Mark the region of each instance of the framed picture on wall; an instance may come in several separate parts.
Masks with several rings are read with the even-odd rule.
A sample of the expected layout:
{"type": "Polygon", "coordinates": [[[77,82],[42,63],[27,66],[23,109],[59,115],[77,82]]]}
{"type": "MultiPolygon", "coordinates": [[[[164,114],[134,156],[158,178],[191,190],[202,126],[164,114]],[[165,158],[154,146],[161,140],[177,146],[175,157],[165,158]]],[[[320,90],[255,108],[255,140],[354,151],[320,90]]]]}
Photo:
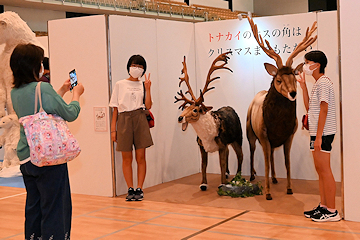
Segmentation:
{"type": "Polygon", "coordinates": [[[94,130],[97,132],[106,132],[107,130],[107,118],[106,107],[94,107],[94,130]]]}

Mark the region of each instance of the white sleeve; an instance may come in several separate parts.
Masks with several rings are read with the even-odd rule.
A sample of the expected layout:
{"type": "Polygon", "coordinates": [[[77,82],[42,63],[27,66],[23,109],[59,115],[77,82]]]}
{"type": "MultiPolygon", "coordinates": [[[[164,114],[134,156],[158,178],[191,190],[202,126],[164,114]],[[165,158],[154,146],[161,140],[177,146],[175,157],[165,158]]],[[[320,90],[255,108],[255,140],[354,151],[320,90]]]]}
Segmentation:
{"type": "Polygon", "coordinates": [[[119,92],[118,84],[116,84],[114,89],[113,90],[110,101],[109,106],[112,107],[118,107],[118,90],[119,92]]]}

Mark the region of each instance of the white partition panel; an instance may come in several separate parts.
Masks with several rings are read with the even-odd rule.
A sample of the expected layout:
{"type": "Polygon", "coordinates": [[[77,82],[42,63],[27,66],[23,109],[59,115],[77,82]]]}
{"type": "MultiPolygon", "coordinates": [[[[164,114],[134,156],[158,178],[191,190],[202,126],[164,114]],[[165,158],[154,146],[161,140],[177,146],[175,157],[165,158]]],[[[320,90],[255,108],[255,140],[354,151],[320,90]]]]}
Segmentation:
{"type": "MultiPolygon", "coordinates": [[[[109,16],[109,30],[110,40],[111,64],[112,86],[115,86],[117,81],[125,79],[129,77],[126,66],[129,58],[135,54],[139,54],[143,56],[147,63],[147,69],[146,74],[151,73],[151,77],[152,85],[151,90],[153,105],[152,109],[155,119],[155,126],[151,131],[155,146],[150,147],[146,151],[147,171],[144,188],[158,184],[162,182],[162,172],[160,155],[164,148],[156,148],[159,142],[159,137],[158,132],[162,124],[158,121],[159,111],[159,84],[157,69],[157,53],[156,30],[156,21],[153,19],[149,19],[121,16],[109,16]]],[[[121,152],[115,152],[116,183],[116,191],[117,195],[127,193],[127,186],[122,171],[122,161],[121,152]]],[[[137,183],[136,178],[136,162],[134,157],[133,165],[134,177],[134,182],[135,188],[137,183]]]]}
{"type": "Polygon", "coordinates": [[[44,51],[44,55],[45,57],[49,57],[48,44],[48,36],[41,36],[37,37],[37,39],[43,47],[44,51]]]}
{"type": "MultiPolygon", "coordinates": [[[[221,53],[232,51],[228,66],[232,69],[233,73],[223,70],[219,70],[213,75],[221,78],[210,84],[216,88],[205,95],[205,103],[217,109],[227,105],[232,106],[239,115],[243,130],[243,145],[244,159],[242,171],[244,175],[250,175],[250,158],[249,147],[246,135],[246,118],[248,106],[257,92],[269,89],[272,78],[265,70],[263,63],[266,62],[276,65],[274,60],[268,57],[259,47],[252,35],[249,23],[246,19],[201,23],[196,23],[195,28],[197,76],[198,86],[202,88],[212,61],[221,53]]],[[[271,45],[280,55],[284,63],[296,45],[303,39],[307,27],[311,26],[317,19],[316,13],[301,14],[254,18],[254,20],[263,38],[269,41],[271,45]]],[[[313,163],[312,155],[309,150],[309,134],[301,129],[301,123],[295,135],[291,152],[291,166],[292,178],[314,180],[318,178],[313,163]]],[[[336,32],[336,24],[330,25],[325,21],[336,22],[336,14],[319,17],[319,27],[328,28],[328,31],[318,31],[319,41],[312,45],[312,49],[317,49],[317,45],[320,41],[325,51],[333,50],[337,43],[336,32]]],[[[275,149],[274,155],[276,160],[275,165],[277,176],[283,178],[286,174],[282,147],[275,149]]],[[[333,144],[334,150],[333,157],[336,171],[334,171],[336,181],[340,181],[340,157],[339,153],[340,143],[338,137],[333,144]]],[[[258,175],[264,175],[264,164],[262,148],[258,143],[255,155],[255,162],[254,166],[258,175]]],[[[210,154],[208,172],[220,173],[217,153],[210,154]]],[[[300,87],[298,87],[297,114],[299,122],[305,111],[300,87]]],[[[236,172],[236,156],[230,148],[229,167],[232,174],[236,172]]],[[[302,52],[294,60],[293,67],[304,61],[302,56],[306,53],[302,52]]],[[[332,67],[336,67],[336,56],[333,51],[329,56],[332,67]]],[[[331,78],[338,83],[338,78],[331,68],[331,78]]],[[[312,85],[310,78],[308,88],[311,90],[312,85]]]]}
{"type": "MultiPolygon", "coordinates": [[[[213,106],[213,111],[225,106],[232,106],[237,113],[241,121],[243,133],[243,143],[244,161],[242,165],[244,175],[249,175],[249,155],[248,146],[245,133],[246,119],[246,115],[247,109],[255,93],[255,87],[252,74],[252,70],[254,66],[252,59],[246,61],[242,61],[245,41],[242,36],[248,27],[248,21],[230,20],[220,21],[195,24],[196,58],[197,74],[197,84],[199,89],[203,89],[206,79],[207,74],[213,61],[219,54],[231,51],[230,58],[227,65],[234,73],[223,69],[215,71],[211,77],[219,76],[220,79],[213,81],[209,87],[216,87],[204,95],[204,103],[208,106],[213,106]]],[[[216,173],[220,173],[220,167],[218,158],[218,152],[209,154],[208,172],[216,173]]],[[[236,174],[237,162],[235,153],[230,146],[229,165],[230,174],[236,174]]],[[[200,94],[198,89],[197,94],[200,94]]]]}
{"type": "Polygon", "coordinates": [[[360,188],[357,186],[360,181],[360,176],[359,172],[360,166],[360,155],[358,147],[360,132],[359,124],[360,120],[360,112],[357,103],[357,97],[360,91],[360,87],[359,80],[357,76],[357,71],[360,60],[360,44],[360,34],[354,27],[360,20],[360,2],[353,0],[339,0],[340,17],[341,67],[342,96],[343,130],[343,148],[344,194],[344,214],[346,220],[356,221],[360,221],[360,209],[359,204],[360,188]]]}
{"type": "MultiPolygon", "coordinates": [[[[105,107],[105,113],[108,118],[108,103],[109,99],[108,88],[108,79],[106,29],[106,25],[105,16],[91,16],[85,17],[49,21],[48,25],[49,35],[49,45],[51,77],[51,82],[55,89],[59,88],[65,80],[69,78],[69,71],[76,69],[79,81],[83,83],[85,91],[80,100],[81,110],[80,114],[77,120],[68,124],[72,132],[79,141],[82,152],[76,159],[69,163],[69,172],[72,192],[85,194],[107,196],[112,196],[111,146],[110,141],[109,125],[106,132],[98,132],[94,130],[94,107],[105,107]]],[[[66,102],[71,102],[71,93],[66,93],[64,97],[66,102]]]]}
{"type": "Polygon", "coordinates": [[[157,130],[160,137],[155,146],[162,163],[162,168],[163,182],[169,181],[196,173],[200,172],[200,151],[196,141],[196,133],[190,125],[186,131],[181,131],[181,125],[176,121],[182,111],[177,109],[183,102],[174,103],[176,94],[182,89],[186,93],[186,85],[184,82],[179,89],[179,79],[183,65],[182,62],[185,56],[190,81],[193,91],[199,93],[197,89],[195,70],[196,70],[195,57],[194,24],[181,22],[162,20],[157,20],[158,71],[159,75],[158,79],[159,83],[159,97],[158,99],[159,109],[157,120],[157,130]]]}
{"type": "Polygon", "coordinates": [[[326,12],[321,12],[317,13],[318,29],[318,33],[319,37],[318,42],[318,49],[324,52],[328,58],[328,62],[327,66],[325,70],[325,74],[332,80],[335,92],[336,102],[336,109],[337,133],[335,136],[334,141],[332,145],[333,148],[331,152],[331,167],[336,181],[341,182],[341,137],[340,132],[341,128],[340,119],[340,87],[339,64],[339,54],[338,50],[339,46],[338,39],[338,30],[337,11],[328,11],[326,12]]]}

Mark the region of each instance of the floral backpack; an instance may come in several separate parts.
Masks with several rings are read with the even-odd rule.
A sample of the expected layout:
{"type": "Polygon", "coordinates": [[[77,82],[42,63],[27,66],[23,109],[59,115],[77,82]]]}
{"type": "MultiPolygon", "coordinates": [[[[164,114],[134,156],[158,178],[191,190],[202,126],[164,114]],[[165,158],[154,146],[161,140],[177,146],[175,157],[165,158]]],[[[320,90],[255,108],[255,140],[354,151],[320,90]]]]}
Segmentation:
{"type": "Polygon", "coordinates": [[[35,94],[35,109],[33,115],[25,116],[19,119],[19,122],[23,125],[25,133],[30,150],[30,159],[33,164],[39,167],[46,166],[57,165],[65,163],[72,160],[79,155],[81,150],[78,142],[71,133],[65,121],[59,116],[51,114],[47,114],[42,107],[41,94],[41,82],[39,82],[36,87],[35,94]],[[39,112],[37,112],[38,98],[39,98],[40,107],[39,112]]]}

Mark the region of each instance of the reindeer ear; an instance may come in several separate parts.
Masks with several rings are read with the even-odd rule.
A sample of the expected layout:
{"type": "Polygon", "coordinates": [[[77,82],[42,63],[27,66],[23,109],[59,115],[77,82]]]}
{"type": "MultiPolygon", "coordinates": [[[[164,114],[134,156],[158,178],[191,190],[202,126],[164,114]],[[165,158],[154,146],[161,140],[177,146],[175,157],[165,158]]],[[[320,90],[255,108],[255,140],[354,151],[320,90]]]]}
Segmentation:
{"type": "Polygon", "coordinates": [[[295,68],[294,73],[296,75],[298,75],[303,72],[303,65],[306,63],[302,62],[304,63],[301,63],[295,68]]]}
{"type": "Polygon", "coordinates": [[[272,76],[276,76],[278,69],[277,67],[273,65],[268,63],[264,63],[265,68],[269,74],[270,75],[272,76]]]}
{"type": "Polygon", "coordinates": [[[211,106],[207,107],[206,108],[206,112],[210,111],[213,107],[211,106]]]}
{"type": "Polygon", "coordinates": [[[4,28],[8,25],[7,24],[5,21],[1,20],[0,22],[0,26],[4,28]]]}

